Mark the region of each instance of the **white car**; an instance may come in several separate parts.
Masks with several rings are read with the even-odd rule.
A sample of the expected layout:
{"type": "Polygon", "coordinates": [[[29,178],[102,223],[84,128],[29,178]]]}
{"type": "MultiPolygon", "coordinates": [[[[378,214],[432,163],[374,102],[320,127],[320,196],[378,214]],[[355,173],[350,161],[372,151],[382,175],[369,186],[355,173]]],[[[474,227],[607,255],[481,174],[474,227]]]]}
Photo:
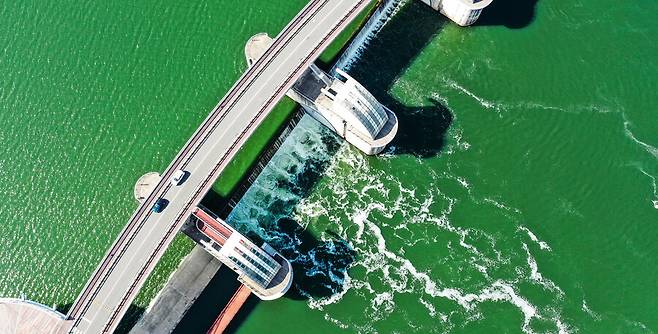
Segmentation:
{"type": "Polygon", "coordinates": [[[177,186],[183,183],[183,179],[185,178],[186,174],[186,172],[182,170],[179,170],[175,171],[170,180],[170,182],[173,186],[177,186]]]}

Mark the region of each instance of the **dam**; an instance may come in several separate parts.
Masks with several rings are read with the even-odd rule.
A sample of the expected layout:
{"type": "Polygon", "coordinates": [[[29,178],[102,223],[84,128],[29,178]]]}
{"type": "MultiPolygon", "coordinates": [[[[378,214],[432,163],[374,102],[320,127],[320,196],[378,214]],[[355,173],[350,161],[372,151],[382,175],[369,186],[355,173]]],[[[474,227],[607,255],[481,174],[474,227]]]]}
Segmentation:
{"type": "MultiPolygon", "coordinates": [[[[313,63],[302,75],[286,94],[301,105],[304,110],[315,119],[336,133],[342,138],[368,155],[373,155],[381,152],[394,138],[398,128],[397,116],[389,109],[380,103],[359,83],[340,69],[332,76],[322,70],[313,63]]],[[[261,33],[250,38],[245,47],[245,54],[248,64],[254,64],[271,45],[274,41],[267,34],[261,33]]]]}
{"type": "Polygon", "coordinates": [[[366,154],[380,153],[397,133],[397,118],[394,112],[382,105],[359,83],[340,69],[331,75],[319,69],[313,62],[318,55],[366,5],[367,1],[316,1],[309,3],[275,39],[260,35],[267,46],[257,53],[248,55],[250,67],[204,121],[163,173],[152,192],[140,195],[142,201],[66,315],[59,314],[46,306],[22,300],[0,301],[3,316],[7,315],[10,324],[24,309],[34,313],[29,319],[18,317],[18,327],[30,333],[112,333],[148,276],[184,222],[193,219],[199,231],[207,237],[206,250],[241,274],[239,279],[255,294],[265,300],[281,297],[290,286],[292,278],[289,263],[267,244],[256,247],[199,205],[200,200],[253,131],[283,95],[287,94],[300,103],[309,114],[366,154]],[[171,185],[170,178],[180,170],[190,174],[185,184],[171,185]],[[154,209],[163,199],[167,203],[161,211],[154,209]],[[36,326],[41,318],[48,322],[47,328],[36,326]]]}

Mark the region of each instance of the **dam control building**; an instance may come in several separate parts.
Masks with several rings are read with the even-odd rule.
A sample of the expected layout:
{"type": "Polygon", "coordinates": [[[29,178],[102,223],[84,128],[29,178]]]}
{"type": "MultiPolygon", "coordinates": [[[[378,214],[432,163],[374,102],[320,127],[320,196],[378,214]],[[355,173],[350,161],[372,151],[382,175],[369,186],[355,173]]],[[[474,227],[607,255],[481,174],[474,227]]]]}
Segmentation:
{"type": "MultiPolygon", "coordinates": [[[[301,105],[307,113],[351,144],[368,155],[379,154],[392,141],[398,131],[398,119],[392,111],[377,101],[375,97],[357,81],[340,69],[336,69],[336,73],[332,76],[322,70],[312,63],[286,94],[301,105]]],[[[273,43],[273,39],[263,32],[250,38],[245,47],[245,55],[249,66],[255,63],[269,47],[273,43]]]]}
{"type": "Polygon", "coordinates": [[[261,247],[256,246],[253,242],[238,232],[231,226],[202,207],[196,207],[192,213],[190,220],[207,239],[198,241],[204,249],[238,274],[238,280],[246,286],[258,297],[262,300],[272,300],[283,296],[291,286],[293,278],[291,263],[267,243],[263,243],[261,247]]]}
{"type": "Polygon", "coordinates": [[[491,4],[494,0],[420,0],[423,2],[444,15],[456,23],[461,26],[469,26],[476,22],[480,15],[483,9],[491,4]]]}

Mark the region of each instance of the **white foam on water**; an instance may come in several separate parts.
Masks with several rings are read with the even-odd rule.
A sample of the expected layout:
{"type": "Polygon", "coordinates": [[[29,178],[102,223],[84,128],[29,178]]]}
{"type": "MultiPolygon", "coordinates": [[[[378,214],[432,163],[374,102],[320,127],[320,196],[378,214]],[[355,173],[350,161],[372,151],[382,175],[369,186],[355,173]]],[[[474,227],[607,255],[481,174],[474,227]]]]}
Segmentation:
{"type": "Polygon", "coordinates": [[[468,150],[471,146],[471,144],[465,141],[463,141],[463,133],[461,129],[458,129],[454,131],[454,138],[457,146],[460,150],[464,151],[468,150]]]}
{"type": "Polygon", "coordinates": [[[377,183],[368,184],[360,190],[360,194],[365,197],[370,190],[374,190],[376,192],[385,196],[389,196],[388,195],[390,191],[387,187],[386,189],[385,185],[381,182],[377,182],[377,183]]]}
{"type": "Polygon", "coordinates": [[[448,106],[449,104],[449,100],[438,92],[434,92],[430,95],[431,97],[431,98],[439,102],[445,106],[448,106]]]}
{"type": "Polygon", "coordinates": [[[537,308],[516,292],[510,283],[501,280],[497,280],[490,286],[481,290],[478,294],[471,293],[465,294],[458,289],[454,288],[445,288],[439,291],[435,285],[426,286],[426,292],[435,297],[443,297],[454,301],[463,307],[468,310],[473,310],[478,303],[491,301],[492,302],[508,302],[518,308],[524,314],[524,319],[522,329],[525,333],[534,333],[530,326],[531,320],[536,317],[541,318],[538,314],[537,308]]]}
{"type": "MultiPolygon", "coordinates": [[[[350,277],[346,272],[342,280],[338,279],[338,281],[342,282],[341,288],[338,291],[338,292],[326,298],[315,298],[307,294],[305,296],[309,298],[308,305],[311,309],[323,310],[325,306],[333,304],[339,302],[350,289],[352,285],[352,281],[350,277]]],[[[333,282],[337,281],[335,276],[333,282]]],[[[303,291],[302,294],[306,294],[303,291]]]]}
{"type": "Polygon", "coordinates": [[[504,70],[500,67],[495,65],[495,61],[492,58],[486,57],[483,60],[483,62],[488,69],[495,71],[501,71],[504,70]]]}
{"type": "MultiPolygon", "coordinates": [[[[419,214],[423,217],[425,217],[430,214],[430,207],[434,202],[434,195],[430,193],[425,197],[423,201],[418,208],[419,214]]],[[[398,197],[398,200],[395,201],[399,208],[399,204],[400,205],[398,201],[401,201],[401,197],[398,197]]]]}
{"type": "Polygon", "coordinates": [[[652,180],[651,181],[652,187],[654,200],[652,200],[652,204],[655,209],[658,209],[658,188],[656,179],[657,178],[652,175],[646,172],[645,170],[638,166],[637,169],[643,174],[652,180]]]}
{"type": "Polygon", "coordinates": [[[426,301],[422,298],[419,299],[419,300],[422,305],[428,310],[429,314],[431,317],[435,317],[437,315],[436,308],[431,303],[426,301]]]}
{"type": "Polygon", "coordinates": [[[358,243],[364,243],[363,237],[363,233],[365,232],[365,223],[370,213],[373,209],[379,209],[382,211],[386,210],[383,206],[377,203],[371,203],[365,210],[359,211],[353,216],[352,221],[358,228],[356,235],[354,240],[358,243]]]}
{"type": "MultiPolygon", "coordinates": [[[[278,186],[279,180],[292,180],[309,159],[328,160],[327,147],[322,141],[323,136],[331,136],[327,129],[309,116],[305,114],[299,122],[297,126],[286,139],[270,162],[266,166],[240,202],[230,214],[227,221],[240,229],[252,230],[264,238],[266,234],[258,222],[258,218],[271,216],[272,212],[268,211],[274,200],[289,202],[300,201],[299,196],[285,188],[278,186]]],[[[276,221],[278,217],[273,217],[272,221],[276,221]]]]}
{"type": "MultiPolygon", "coordinates": [[[[415,281],[421,282],[425,293],[433,297],[447,298],[456,302],[468,311],[473,311],[478,303],[486,301],[507,301],[519,308],[524,315],[523,331],[527,333],[533,332],[529,325],[532,318],[539,317],[537,308],[516,292],[511,283],[499,279],[489,287],[476,294],[465,294],[458,288],[439,288],[439,283],[432,280],[429,273],[419,271],[410,260],[389,250],[385,239],[379,226],[368,219],[372,210],[384,210],[384,206],[380,204],[370,204],[366,209],[354,215],[353,222],[359,226],[359,242],[363,242],[365,233],[375,237],[377,246],[376,262],[383,263],[382,257],[396,263],[395,267],[401,272],[405,272],[415,281]]],[[[451,199],[447,199],[449,205],[439,218],[429,215],[423,218],[427,221],[433,222],[442,229],[459,234],[461,246],[479,256],[484,257],[476,248],[465,241],[468,231],[451,225],[447,217],[450,213],[455,202],[451,199]]],[[[528,262],[532,272],[530,276],[540,284],[560,294],[564,293],[551,281],[544,278],[538,270],[534,259],[530,257],[528,262]]],[[[393,285],[388,274],[384,275],[395,291],[403,290],[407,283],[397,282],[396,286],[393,285]]],[[[525,232],[534,237],[534,241],[538,243],[542,249],[550,250],[547,244],[539,240],[525,227],[525,232]]],[[[568,332],[568,326],[558,319],[554,320],[562,332],[568,332]]],[[[424,206],[420,206],[417,215],[422,216],[427,213],[424,206]]],[[[486,266],[474,265],[477,270],[486,273],[486,266]]],[[[391,270],[389,265],[380,266],[385,273],[391,270]]],[[[425,305],[431,315],[436,314],[425,305]]]]}
{"type": "Polygon", "coordinates": [[[537,262],[531,254],[527,244],[523,243],[523,247],[526,252],[527,256],[527,263],[531,270],[531,274],[530,278],[538,283],[545,288],[556,293],[561,297],[564,296],[564,292],[553,282],[549,279],[546,279],[539,271],[537,262]]]}
{"type": "Polygon", "coordinates": [[[573,114],[590,113],[602,114],[617,113],[623,114],[623,106],[617,101],[606,99],[606,96],[599,96],[599,104],[572,104],[564,106],[558,106],[550,105],[544,102],[534,101],[523,101],[512,104],[511,107],[528,110],[531,109],[536,109],[548,111],[554,111],[573,114]]]}
{"type": "Polygon", "coordinates": [[[465,295],[459,288],[446,288],[440,289],[435,281],[433,281],[428,273],[419,271],[411,262],[411,261],[396,254],[387,249],[385,240],[379,227],[375,224],[366,219],[362,222],[365,223],[369,231],[376,237],[378,250],[384,257],[397,263],[400,269],[407,272],[413,279],[422,283],[424,288],[425,293],[433,297],[437,297],[446,298],[454,301],[469,311],[473,311],[477,304],[486,301],[506,301],[516,306],[524,315],[523,331],[527,333],[533,332],[529,326],[531,319],[538,316],[537,309],[525,299],[517,294],[512,286],[507,282],[501,280],[497,280],[488,288],[483,289],[480,293],[476,294],[470,293],[465,295]]]}
{"type": "Polygon", "coordinates": [[[595,312],[591,310],[587,303],[585,299],[583,299],[581,307],[582,310],[594,319],[594,320],[599,321],[602,319],[600,315],[595,312]]]}
{"type": "Polygon", "coordinates": [[[545,242],[540,240],[539,239],[535,234],[526,227],[522,226],[521,225],[518,229],[523,231],[527,233],[527,234],[533,242],[534,242],[543,250],[551,251],[551,249],[549,245],[545,242]]]}
{"type": "Polygon", "coordinates": [[[371,309],[374,313],[376,319],[382,319],[386,315],[392,313],[395,308],[395,304],[393,300],[393,294],[390,292],[384,292],[382,293],[378,293],[372,300],[371,305],[371,309]]]}
{"type": "MultiPolygon", "coordinates": [[[[465,228],[452,224],[449,218],[458,201],[434,186],[413,188],[406,184],[395,174],[371,168],[370,160],[348,145],[342,145],[334,157],[328,157],[320,136],[301,135],[305,132],[316,130],[297,127],[289,137],[298,142],[283,145],[271,163],[279,166],[266,169],[231,215],[265,233],[259,222],[278,219],[281,213],[275,212],[263,219],[271,205],[281,198],[296,202],[287,214],[302,225],[320,223],[346,240],[358,255],[353,267],[363,268],[355,278],[345,272],[343,278],[325,271],[326,264],[321,263],[311,254],[304,259],[316,265],[310,269],[310,274],[323,272],[332,279],[332,296],[321,298],[308,295],[308,308],[325,311],[325,319],[342,329],[372,332],[371,323],[388,318],[390,314],[396,312],[395,298],[396,294],[414,294],[429,316],[444,322],[443,328],[451,328],[451,318],[435,308],[431,298],[449,299],[455,302],[456,312],[479,316],[478,304],[485,302],[507,302],[517,307],[524,316],[522,327],[525,333],[532,333],[530,321],[542,312],[519,293],[515,284],[526,277],[489,277],[490,269],[511,263],[496,247],[495,237],[476,229],[465,228]],[[447,284],[436,278],[432,273],[436,266],[421,270],[404,254],[412,251],[415,244],[421,242],[432,243],[445,242],[446,236],[451,239],[446,246],[446,255],[441,266],[467,274],[483,275],[486,281],[476,287],[461,286],[459,282],[447,284]],[[301,199],[288,189],[278,189],[276,181],[294,178],[305,165],[305,159],[326,159],[328,164],[322,175],[329,182],[321,182],[321,190],[301,199]],[[365,319],[335,319],[327,306],[339,304],[348,293],[365,299],[371,304],[366,310],[365,319]],[[453,267],[452,258],[463,261],[467,270],[453,267]],[[489,242],[491,249],[486,244],[479,250],[471,240],[489,242]],[[462,248],[449,246],[458,243],[462,248]]],[[[460,179],[449,171],[439,174],[430,170],[426,178],[432,185],[438,178],[456,180],[469,189],[473,186],[465,179],[460,179]]],[[[527,263],[531,269],[530,280],[539,284],[553,284],[541,275],[524,243],[528,256],[527,263]]],[[[491,203],[505,212],[519,212],[490,198],[491,203]]],[[[521,227],[543,249],[551,249],[526,228],[521,227]]],[[[508,251],[514,254],[521,253],[520,247],[508,251]]],[[[320,231],[320,239],[328,237],[320,231]]],[[[300,239],[289,241],[300,244],[300,239]]],[[[272,236],[276,231],[267,231],[272,236]]]]}
{"type": "Polygon", "coordinates": [[[511,212],[518,214],[522,213],[518,209],[510,207],[494,199],[487,197],[486,198],[485,196],[484,201],[491,204],[500,209],[502,209],[506,211],[511,212]]]}
{"type": "Polygon", "coordinates": [[[303,217],[316,218],[324,215],[327,216],[329,215],[328,209],[318,202],[306,202],[303,198],[299,205],[296,209],[295,216],[297,218],[303,217]]]}
{"type": "Polygon", "coordinates": [[[388,159],[392,158],[396,155],[397,149],[398,148],[394,145],[389,145],[391,146],[387,146],[385,150],[383,152],[379,154],[380,157],[388,159]]]}
{"type": "Polygon", "coordinates": [[[434,223],[438,226],[447,231],[455,233],[459,236],[459,245],[473,253],[475,255],[484,259],[482,253],[474,246],[466,242],[466,238],[467,238],[469,234],[468,230],[460,228],[455,227],[451,225],[449,221],[445,215],[440,216],[442,217],[437,218],[433,217],[429,217],[427,220],[434,223]]]}
{"type": "Polygon", "coordinates": [[[464,188],[469,189],[470,189],[470,186],[466,179],[462,177],[456,177],[457,180],[464,188]]]}
{"type": "Polygon", "coordinates": [[[626,319],[624,319],[624,322],[630,326],[635,328],[639,328],[643,330],[645,333],[649,333],[653,334],[654,332],[649,330],[647,326],[644,323],[637,321],[626,319]]]}
{"type": "Polygon", "coordinates": [[[622,112],[624,129],[625,135],[630,139],[642,147],[650,154],[655,158],[658,159],[658,148],[655,147],[640,140],[634,135],[630,129],[630,126],[632,126],[632,124],[622,112]]]}
{"type": "Polygon", "coordinates": [[[546,105],[538,102],[522,102],[515,104],[515,107],[525,109],[538,109],[548,111],[555,111],[569,113],[576,113],[576,114],[581,112],[579,109],[575,108],[569,108],[565,109],[565,108],[546,105]]]}
{"type": "Polygon", "coordinates": [[[562,322],[561,319],[557,318],[556,319],[552,319],[556,322],[556,325],[558,329],[558,334],[566,334],[570,333],[570,329],[568,325],[562,322]]]}
{"type": "Polygon", "coordinates": [[[459,84],[453,80],[449,79],[444,79],[444,82],[450,87],[455,89],[476,100],[479,104],[487,109],[491,109],[497,111],[495,112],[500,112],[501,108],[498,103],[492,102],[483,98],[478,96],[469,90],[459,84]]]}
{"type": "Polygon", "coordinates": [[[324,319],[329,322],[344,330],[350,328],[350,326],[332,317],[327,313],[324,314],[324,319]]]}

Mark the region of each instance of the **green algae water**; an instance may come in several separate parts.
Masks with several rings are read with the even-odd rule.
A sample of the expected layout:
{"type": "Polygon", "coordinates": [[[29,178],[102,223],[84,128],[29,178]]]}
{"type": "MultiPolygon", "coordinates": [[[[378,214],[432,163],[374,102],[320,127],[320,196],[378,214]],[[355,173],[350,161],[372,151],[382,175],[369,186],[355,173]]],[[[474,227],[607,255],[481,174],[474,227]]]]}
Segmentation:
{"type": "Polygon", "coordinates": [[[528,1],[524,4],[495,0],[476,26],[465,29],[450,23],[418,2],[405,2],[351,63],[349,72],[399,115],[400,125],[398,137],[381,157],[366,157],[311,121],[303,123],[230,217],[233,224],[243,229],[256,231],[281,249],[296,267],[296,286],[291,298],[257,305],[240,328],[239,333],[259,333],[275,327],[280,332],[301,332],[311,327],[314,332],[409,333],[651,333],[658,331],[658,293],[655,288],[658,275],[658,196],[655,183],[658,175],[658,93],[658,46],[655,42],[657,4],[653,2],[574,1],[528,1]]]}
{"type": "MultiPolygon", "coordinates": [[[[399,115],[399,136],[381,157],[367,157],[340,141],[313,120],[305,117],[229,218],[231,223],[246,232],[254,232],[281,250],[294,263],[296,284],[287,298],[256,304],[236,330],[240,333],[284,332],[437,333],[650,333],[658,331],[657,253],[658,101],[658,46],[655,42],[657,2],[530,0],[522,5],[496,0],[474,27],[459,28],[420,3],[405,1],[350,65],[349,72],[399,115]]],[[[274,35],[303,7],[305,1],[127,2],[82,3],[25,1],[0,4],[0,179],[1,221],[0,296],[25,297],[47,304],[70,304],[135,207],[131,190],[136,179],[147,171],[163,169],[204,117],[244,70],[243,42],[261,30],[274,35]]],[[[169,253],[184,254],[190,246],[183,239],[169,253]]],[[[156,288],[135,303],[143,308],[156,288]]],[[[171,271],[177,261],[164,262],[171,271]]]]}
{"type": "MultiPolygon", "coordinates": [[[[0,73],[0,148],[1,206],[0,296],[20,296],[65,309],[74,299],[135,208],[132,189],[138,177],[149,171],[162,171],[208,113],[246,68],[243,53],[244,43],[253,34],[265,31],[275,36],[304,5],[306,1],[285,1],[256,4],[251,2],[161,1],[75,2],[22,1],[0,3],[0,73]]],[[[191,245],[182,237],[177,240],[161,263],[162,270],[156,276],[157,285],[149,284],[135,303],[143,308],[191,245]]]]}

